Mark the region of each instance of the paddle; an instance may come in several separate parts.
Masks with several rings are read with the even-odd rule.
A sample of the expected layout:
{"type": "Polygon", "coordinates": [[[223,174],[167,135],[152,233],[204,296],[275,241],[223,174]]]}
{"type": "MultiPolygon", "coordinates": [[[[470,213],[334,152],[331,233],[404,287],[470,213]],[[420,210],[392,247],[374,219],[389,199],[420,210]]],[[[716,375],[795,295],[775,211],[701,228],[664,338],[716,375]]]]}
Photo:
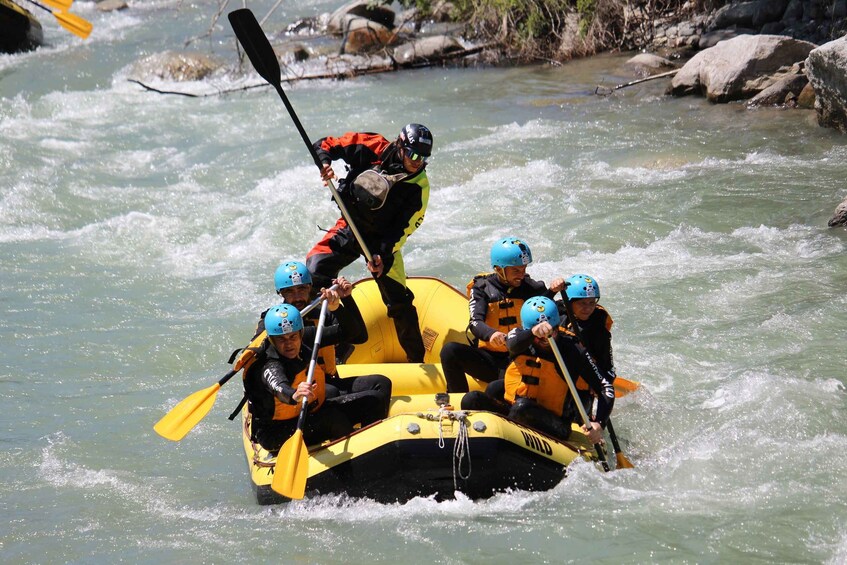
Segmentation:
{"type": "MultiPolygon", "coordinates": [[[[276,89],[319,170],[323,171],[323,166],[308,136],[281,86],[281,73],[279,62],[273,49],[253,13],[247,7],[230,12],[228,17],[237,38],[258,74],[276,89]]],[[[368,262],[372,262],[373,258],[360,233],[352,221],[344,203],[331,180],[326,180],[328,185],[345,221],[347,222],[368,262]]]]}
{"type": "MultiPolygon", "coordinates": [[[[218,392],[222,386],[254,357],[255,353],[252,348],[259,347],[266,337],[266,332],[262,332],[258,337],[254,338],[236,362],[232,370],[222,377],[216,384],[192,394],[184,399],[173,408],[154,425],[154,429],[160,436],[173,441],[179,441],[205,417],[214,405],[218,392]]],[[[313,310],[321,301],[323,297],[319,296],[301,311],[301,316],[304,316],[313,310]]],[[[335,289],[338,285],[334,285],[329,289],[335,289]]]]}
{"type": "MultiPolygon", "coordinates": [[[[577,407],[583,422],[584,426],[589,427],[590,421],[578,393],[575,385],[569,373],[553,336],[549,336],[548,341],[559,365],[574,401],[574,403],[577,407]]],[[[594,447],[599,460],[605,472],[609,472],[610,469],[607,460],[605,451],[600,443],[595,443],[594,447]]]]}
{"type": "MultiPolygon", "coordinates": [[[[626,457],[621,449],[610,417],[607,420],[606,430],[607,429],[615,452],[617,468],[634,468],[634,466],[626,457]]],[[[581,330],[573,313],[573,307],[565,291],[565,303],[567,315],[573,329],[579,340],[585,343],[581,330]]],[[[616,377],[615,384],[620,379],[616,377]]],[[[618,395],[616,390],[616,397],[618,395]]]]}
{"type": "MultiPolygon", "coordinates": [[[[278,453],[271,487],[276,492],[292,499],[300,499],[304,497],[308,471],[308,449],[304,440],[302,431],[308,412],[308,397],[303,397],[295,433],[287,440],[278,453]]],[[[314,345],[308,369],[306,383],[312,383],[326,317],[328,302],[323,303],[318,324],[314,345]]]]}
{"type": "Polygon", "coordinates": [[[63,12],[67,12],[70,8],[74,0],[40,0],[46,5],[56,9],[63,12]]]}
{"type": "Polygon", "coordinates": [[[610,418],[606,421],[607,427],[616,457],[616,462],[617,468],[634,468],[634,466],[623,453],[619,443],[610,418]]]}
{"type": "MultiPolygon", "coordinates": [[[[62,12],[55,12],[33,0],[27,0],[32,4],[52,14],[58,20],[59,24],[67,30],[84,39],[89,36],[93,28],[92,23],[76,15],[62,12]]],[[[45,1],[45,3],[52,5],[66,2],[67,0],[56,2],[53,0],[50,2],[45,1]]],[[[70,2],[66,3],[70,6],[70,2]]]]}
{"type": "Polygon", "coordinates": [[[638,389],[640,386],[639,382],[632,381],[619,376],[616,376],[615,380],[613,384],[615,389],[616,397],[619,398],[625,396],[634,391],[638,389]]]}

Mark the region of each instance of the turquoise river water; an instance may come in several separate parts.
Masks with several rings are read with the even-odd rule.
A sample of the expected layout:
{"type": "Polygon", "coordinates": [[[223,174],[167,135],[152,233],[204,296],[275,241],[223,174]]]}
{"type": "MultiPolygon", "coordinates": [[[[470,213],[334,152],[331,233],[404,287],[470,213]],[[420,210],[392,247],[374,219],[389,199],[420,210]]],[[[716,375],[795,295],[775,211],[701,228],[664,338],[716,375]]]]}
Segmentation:
{"type": "MultiPolygon", "coordinates": [[[[845,388],[847,233],[825,227],[828,217],[847,192],[847,137],[818,127],[811,112],[710,105],[702,99],[666,99],[661,80],[621,90],[606,99],[593,94],[595,85],[625,83],[624,56],[602,57],[555,67],[428,69],[348,80],[302,83],[287,87],[293,105],[312,137],[368,129],[393,136],[406,121],[425,122],[435,134],[435,156],[429,166],[432,194],[426,221],[404,247],[409,274],[438,276],[459,287],[486,267],[492,241],[514,233],[530,243],[536,260],[529,271],[540,280],[585,271],[600,280],[604,304],[615,318],[614,345],[619,372],[644,386],[615,406],[616,428],[635,469],[603,474],[583,463],[551,492],[509,492],[484,501],[415,499],[400,505],[328,496],[264,508],[252,500],[237,424],[226,418],[241,396],[236,379],[222,389],[211,413],[180,443],[167,442],[152,431],[153,424],[184,396],[211,385],[227,371],[226,357],[250,338],[257,313],[274,303],[272,272],[281,260],[301,257],[338,215],[280,100],[270,87],[202,99],[154,94],[126,80],[132,63],[206,31],[216,2],[131,1],[128,11],[100,14],[90,1],[77,1],[72,10],[95,24],[85,43],[43,17],[48,45],[32,53],[0,57],[0,510],[0,560],[4,563],[562,563],[844,563],[847,559],[847,418],[845,388]]],[[[336,8],[340,3],[300,1],[282,6],[276,25],[336,8]]],[[[232,32],[224,19],[211,37],[192,46],[234,59],[232,32]]],[[[217,78],[214,84],[170,85],[201,89],[236,87],[242,80],[217,78]]],[[[352,280],[366,275],[362,261],[345,271],[352,280]]],[[[253,4],[260,17],[272,3],[253,4]]]]}

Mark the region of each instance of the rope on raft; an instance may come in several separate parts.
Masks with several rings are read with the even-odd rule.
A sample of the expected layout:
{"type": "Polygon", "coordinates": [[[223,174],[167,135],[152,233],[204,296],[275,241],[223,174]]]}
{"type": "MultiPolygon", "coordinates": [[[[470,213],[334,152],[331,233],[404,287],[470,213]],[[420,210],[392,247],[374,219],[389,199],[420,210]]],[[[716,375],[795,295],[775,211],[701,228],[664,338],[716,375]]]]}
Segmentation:
{"type": "Polygon", "coordinates": [[[454,489],[458,491],[458,479],[466,480],[470,478],[472,470],[469,446],[468,415],[467,411],[458,411],[450,410],[448,406],[441,406],[436,414],[431,412],[426,413],[418,412],[417,416],[430,421],[439,421],[439,431],[438,446],[443,449],[445,445],[443,430],[443,422],[447,420],[453,422],[458,422],[459,427],[453,449],[453,475],[454,489]],[[467,463],[467,474],[462,473],[462,464],[465,459],[467,463]]]}

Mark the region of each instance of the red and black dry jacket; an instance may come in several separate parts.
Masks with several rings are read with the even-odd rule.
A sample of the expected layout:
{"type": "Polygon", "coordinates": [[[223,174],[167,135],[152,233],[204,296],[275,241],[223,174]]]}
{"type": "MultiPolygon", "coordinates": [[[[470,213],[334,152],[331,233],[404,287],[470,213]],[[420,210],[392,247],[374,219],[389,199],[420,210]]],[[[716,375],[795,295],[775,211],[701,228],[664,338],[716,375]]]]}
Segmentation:
{"type": "Polygon", "coordinates": [[[321,163],[328,164],[335,160],[344,160],[349,171],[345,179],[339,183],[339,192],[352,218],[372,252],[382,256],[388,268],[386,259],[400,249],[408,236],[422,223],[429,196],[429,184],[425,168],[413,175],[405,177],[393,186],[383,206],[375,211],[359,205],[344,187],[367,169],[378,168],[392,175],[403,171],[402,156],[398,154],[396,146],[382,135],[366,132],[349,132],[339,137],[324,137],[313,144],[321,163]]]}

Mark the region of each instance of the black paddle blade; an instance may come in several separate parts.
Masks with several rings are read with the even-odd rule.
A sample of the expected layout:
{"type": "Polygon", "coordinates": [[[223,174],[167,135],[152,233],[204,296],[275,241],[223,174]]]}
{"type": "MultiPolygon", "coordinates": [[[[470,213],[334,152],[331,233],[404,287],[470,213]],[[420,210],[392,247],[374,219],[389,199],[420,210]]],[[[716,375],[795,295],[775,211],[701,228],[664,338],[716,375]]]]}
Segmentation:
{"type": "Polygon", "coordinates": [[[228,18],[237,38],[257,72],[270,84],[280,89],[281,85],[281,72],[279,62],[271,45],[251,10],[246,8],[233,11],[228,14],[228,18]]]}

